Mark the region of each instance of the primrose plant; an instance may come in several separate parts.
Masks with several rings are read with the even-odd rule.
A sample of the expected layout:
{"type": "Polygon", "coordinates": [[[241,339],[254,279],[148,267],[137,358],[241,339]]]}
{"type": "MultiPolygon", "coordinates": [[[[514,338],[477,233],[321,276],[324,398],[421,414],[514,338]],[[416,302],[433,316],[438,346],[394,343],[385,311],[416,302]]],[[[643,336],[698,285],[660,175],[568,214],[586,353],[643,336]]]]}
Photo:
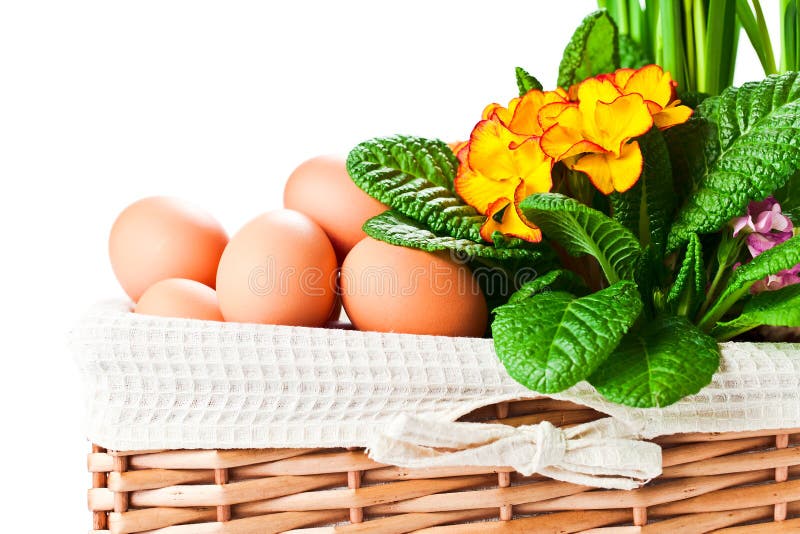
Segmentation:
{"type": "Polygon", "coordinates": [[[525,70],[517,69],[518,96],[505,105],[489,104],[466,141],[453,144],[407,136],[372,139],[354,148],[348,159],[348,172],[359,187],[392,209],[364,224],[367,235],[393,244],[431,251],[449,250],[476,264],[494,266],[511,276],[522,267],[535,267],[540,276],[509,292],[483,287],[493,311],[492,333],[497,354],[512,378],[538,393],[556,393],[586,380],[610,401],[637,407],[664,407],[702,389],[719,366],[719,343],[765,325],[799,327],[800,319],[800,240],[793,225],[800,210],[800,75],[793,71],[704,98],[693,95],[684,99],[670,73],[653,64],[633,67],[620,55],[618,28],[606,11],[599,11],[586,18],[565,49],[556,90],[547,91],[525,70]]]}

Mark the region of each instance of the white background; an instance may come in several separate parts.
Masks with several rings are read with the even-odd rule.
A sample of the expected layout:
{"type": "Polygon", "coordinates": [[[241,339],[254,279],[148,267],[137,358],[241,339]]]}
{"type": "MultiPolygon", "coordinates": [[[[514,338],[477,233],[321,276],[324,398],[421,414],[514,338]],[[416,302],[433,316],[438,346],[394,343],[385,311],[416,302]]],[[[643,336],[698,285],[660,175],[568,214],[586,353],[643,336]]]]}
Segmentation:
{"type": "MultiPolygon", "coordinates": [[[[231,233],[251,217],[280,206],[283,181],[297,164],[316,154],[346,151],[371,136],[402,133],[453,140],[466,138],[487,102],[505,102],[516,95],[513,67],[522,65],[552,89],[562,49],[582,17],[594,8],[594,0],[526,1],[380,1],[296,2],[58,1],[22,0],[0,4],[0,295],[1,330],[0,393],[3,532],[85,532],[91,523],[86,508],[85,442],[81,430],[80,382],[65,344],[68,330],[95,300],[123,295],[112,275],[106,253],[108,231],[117,213],[138,198],[160,193],[184,197],[211,210],[231,233]]],[[[742,52],[737,82],[764,77],[750,49],[742,52]]],[[[771,27],[777,26],[776,0],[766,1],[771,27]]]]}

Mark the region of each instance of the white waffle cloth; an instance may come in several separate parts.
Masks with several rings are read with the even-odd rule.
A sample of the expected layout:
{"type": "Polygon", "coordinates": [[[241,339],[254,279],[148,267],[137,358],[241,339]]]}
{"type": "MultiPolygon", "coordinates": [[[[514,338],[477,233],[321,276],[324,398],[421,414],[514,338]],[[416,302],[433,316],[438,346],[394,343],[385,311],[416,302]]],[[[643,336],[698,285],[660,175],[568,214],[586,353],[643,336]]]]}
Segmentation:
{"type": "MultiPolygon", "coordinates": [[[[491,339],[455,338],[160,318],[130,313],[127,302],[118,301],[97,305],[70,334],[70,343],[84,380],[86,415],[85,435],[93,442],[114,450],[372,446],[373,453],[387,453],[374,446],[394,428],[393,447],[406,438],[396,432],[398,420],[405,416],[445,424],[476,408],[506,400],[539,396],[510,379],[495,355],[491,339]]],[[[741,431],[800,427],[800,344],[727,343],[722,345],[722,364],[712,383],[699,393],[664,409],[630,409],[606,401],[584,382],[552,398],[572,401],[608,414],[638,437],[648,438],[672,433],[741,431]]],[[[533,428],[530,435],[542,436],[544,430],[533,428]]],[[[412,456],[421,443],[410,443],[412,456]]],[[[407,464],[418,461],[409,456],[407,464]]]]}

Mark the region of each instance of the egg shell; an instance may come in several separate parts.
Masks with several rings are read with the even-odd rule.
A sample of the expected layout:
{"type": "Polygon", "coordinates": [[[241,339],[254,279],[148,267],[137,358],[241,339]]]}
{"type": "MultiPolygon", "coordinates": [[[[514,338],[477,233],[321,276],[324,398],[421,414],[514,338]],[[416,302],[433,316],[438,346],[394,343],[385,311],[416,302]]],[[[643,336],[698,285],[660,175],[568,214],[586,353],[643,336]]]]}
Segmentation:
{"type": "Polygon", "coordinates": [[[431,253],[421,250],[391,245],[368,237],[357,244],[346,258],[341,270],[340,283],[344,309],[356,328],[360,330],[453,336],[479,337],[485,334],[488,318],[486,301],[468,266],[457,263],[445,253],[431,253]]]}
{"type": "Polygon", "coordinates": [[[214,289],[193,280],[173,278],[159,281],[147,289],[140,297],[135,307],[135,313],[160,316],[217,321],[223,321],[216,293],[214,289]]]}
{"type": "Polygon", "coordinates": [[[304,213],[322,227],[333,245],[340,263],[354,246],[367,235],[362,230],[363,224],[370,218],[387,210],[386,206],[368,195],[355,185],[347,172],[344,158],[327,155],[313,158],[303,163],[294,170],[287,181],[284,191],[284,207],[304,213]]]}
{"type": "Polygon", "coordinates": [[[217,292],[222,313],[227,321],[304,326],[322,326],[331,315],[336,301],[336,288],[337,263],[334,250],[324,231],[308,217],[296,211],[281,209],[264,214],[250,221],[232,237],[221,258],[217,274],[217,292]]]}
{"type": "Polygon", "coordinates": [[[217,264],[228,241],[228,237],[224,229],[210,214],[191,204],[172,197],[149,197],[131,204],[118,216],[111,229],[109,240],[109,254],[113,270],[122,287],[132,300],[137,301],[145,290],[157,282],[170,278],[182,278],[194,280],[213,288],[215,284],[217,264]]]}

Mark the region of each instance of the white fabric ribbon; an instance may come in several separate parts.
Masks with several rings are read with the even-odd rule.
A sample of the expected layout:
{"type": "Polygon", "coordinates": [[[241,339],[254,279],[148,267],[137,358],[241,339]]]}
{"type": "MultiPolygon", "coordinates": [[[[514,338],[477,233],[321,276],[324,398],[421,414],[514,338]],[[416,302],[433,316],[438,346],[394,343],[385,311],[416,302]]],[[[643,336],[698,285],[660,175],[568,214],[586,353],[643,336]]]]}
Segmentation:
{"type": "Polygon", "coordinates": [[[426,468],[450,466],[508,466],[526,476],[538,473],[557,480],[583,485],[611,489],[633,489],[661,474],[661,449],[657,444],[638,440],[638,435],[623,423],[610,417],[564,429],[559,428],[546,421],[538,424],[515,427],[505,425],[446,421],[404,415],[397,418],[372,440],[368,450],[369,456],[377,462],[411,468],[426,468]]]}

